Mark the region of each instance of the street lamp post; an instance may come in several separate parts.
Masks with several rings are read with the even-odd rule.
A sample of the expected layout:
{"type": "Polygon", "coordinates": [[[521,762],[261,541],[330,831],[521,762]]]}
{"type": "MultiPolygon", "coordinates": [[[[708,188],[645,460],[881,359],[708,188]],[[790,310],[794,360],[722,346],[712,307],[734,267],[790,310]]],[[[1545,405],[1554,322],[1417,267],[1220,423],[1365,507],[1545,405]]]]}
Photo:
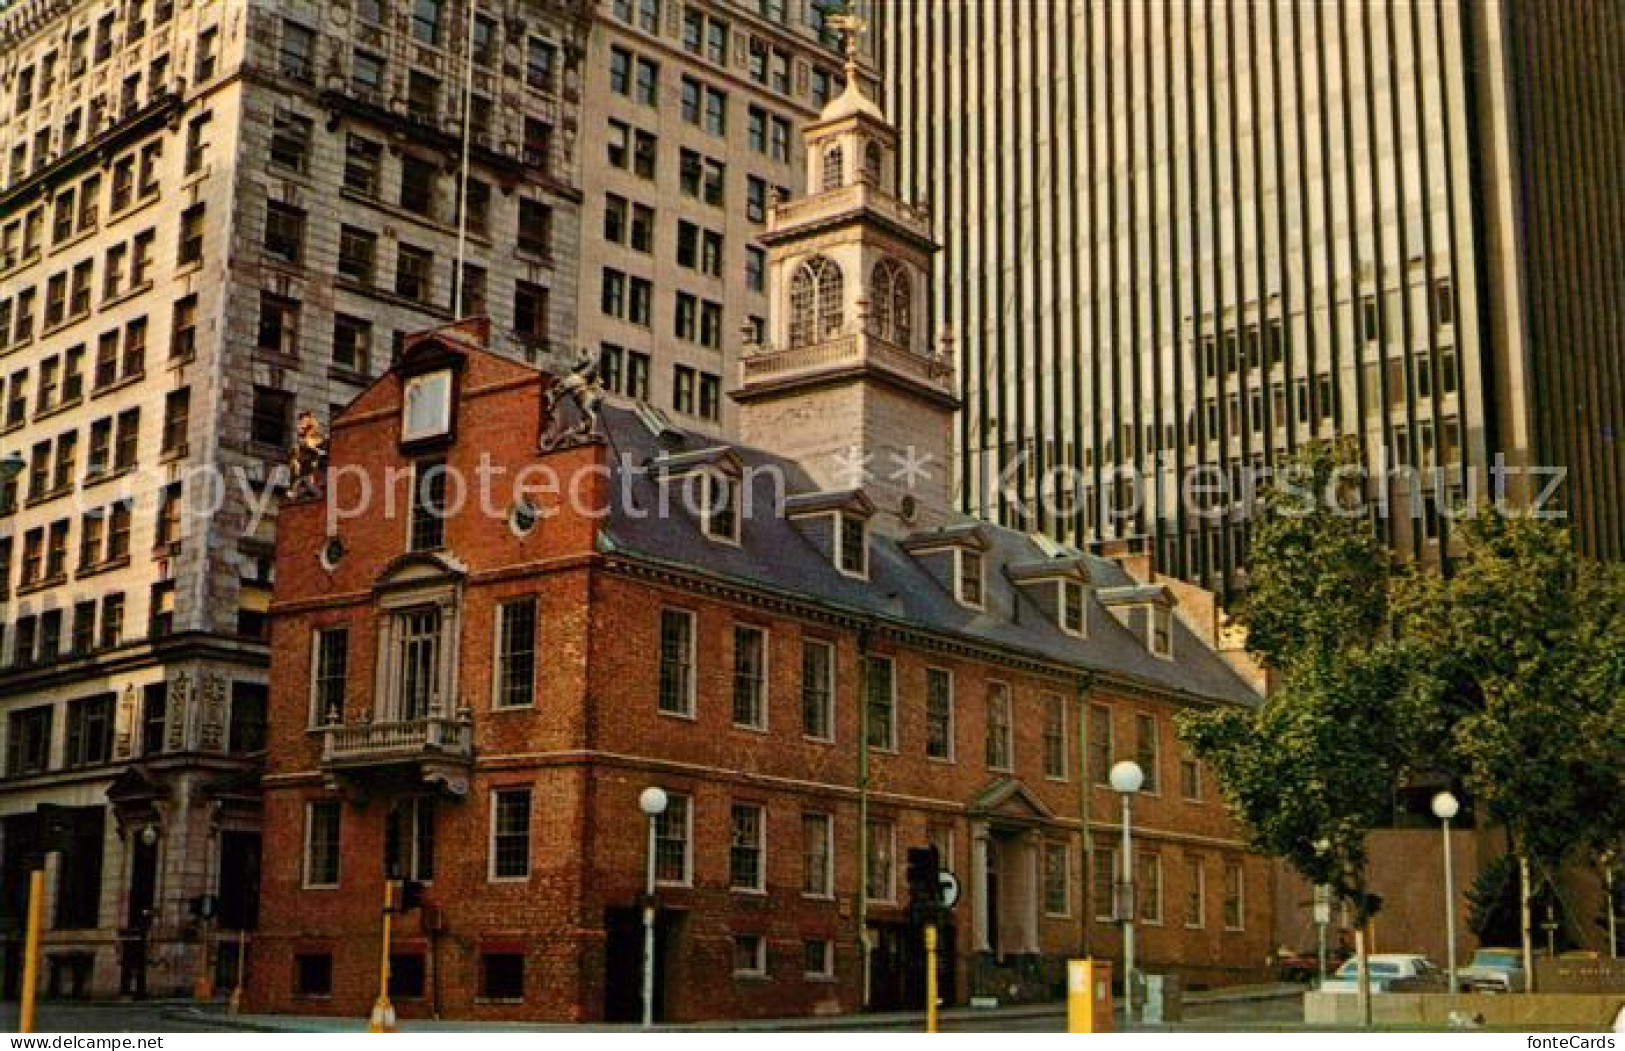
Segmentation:
{"type": "Polygon", "coordinates": [[[1457,990],[1457,957],[1455,923],[1455,898],[1450,830],[1451,820],[1459,813],[1459,800],[1446,789],[1434,795],[1431,804],[1432,812],[1441,822],[1442,827],[1447,939],[1447,971],[1450,992],[1454,994],[1457,990]]]}
{"type": "Polygon", "coordinates": [[[668,800],[666,792],[656,785],[643,790],[639,797],[639,807],[647,819],[648,829],[645,892],[643,907],[644,938],[642,984],[642,1024],[644,1028],[652,1028],[654,1013],[655,936],[656,906],[655,900],[657,819],[667,810],[668,800]]]}
{"type": "Polygon", "coordinates": [[[1119,891],[1119,909],[1123,926],[1123,985],[1125,1009],[1125,1022],[1133,1022],[1133,993],[1135,950],[1135,920],[1136,904],[1133,879],[1132,826],[1132,798],[1144,785],[1144,772],[1138,764],[1131,760],[1117,762],[1109,772],[1110,787],[1121,795],[1122,816],[1121,867],[1122,881],[1119,891]]]}

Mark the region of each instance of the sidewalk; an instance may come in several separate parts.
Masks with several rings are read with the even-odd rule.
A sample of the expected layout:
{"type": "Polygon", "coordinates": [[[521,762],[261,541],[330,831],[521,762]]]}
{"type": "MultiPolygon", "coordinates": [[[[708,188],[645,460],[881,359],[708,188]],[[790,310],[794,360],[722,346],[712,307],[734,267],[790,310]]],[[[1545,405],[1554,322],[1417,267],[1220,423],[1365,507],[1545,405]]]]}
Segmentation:
{"type": "MultiPolygon", "coordinates": [[[[664,1024],[654,1028],[669,1031],[728,1032],[781,1031],[785,1032],[918,1030],[923,1027],[923,1011],[896,1012],[765,1019],[753,1019],[664,1024]]],[[[271,1032],[365,1032],[368,1024],[364,1018],[290,1015],[226,1015],[222,1004],[193,1004],[167,1012],[165,1016],[200,1025],[215,1025],[224,1030],[271,1032]]],[[[638,1025],[535,1023],[411,1019],[400,1022],[402,1032],[530,1032],[638,1030],[638,1025]]],[[[966,1023],[997,1027],[998,1023],[1053,1019],[1064,1023],[1066,1008],[1064,1001],[990,1008],[953,1007],[939,1012],[943,1024],[966,1023]]],[[[1302,986],[1287,984],[1231,987],[1185,994],[1185,1006],[1248,1003],[1300,996],[1302,986]]]]}

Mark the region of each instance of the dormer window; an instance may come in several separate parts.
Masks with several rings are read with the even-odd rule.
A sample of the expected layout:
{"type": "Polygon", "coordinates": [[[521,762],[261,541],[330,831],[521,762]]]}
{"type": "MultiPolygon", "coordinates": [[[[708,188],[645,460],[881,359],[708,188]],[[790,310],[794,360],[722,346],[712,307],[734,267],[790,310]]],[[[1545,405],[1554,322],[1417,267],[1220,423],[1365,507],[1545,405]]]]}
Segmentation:
{"type": "Polygon", "coordinates": [[[404,443],[446,436],[450,432],[453,385],[451,370],[444,369],[411,377],[405,379],[403,395],[400,440],[404,443]]]}
{"type": "Polygon", "coordinates": [[[1086,636],[1087,630],[1085,594],[1084,586],[1081,582],[1070,580],[1063,580],[1060,584],[1060,600],[1061,626],[1067,633],[1080,637],[1086,636]]]}
{"type": "Polygon", "coordinates": [[[835,189],[841,186],[844,178],[843,151],[839,143],[827,146],[823,154],[822,189],[826,191],[835,189]]]}
{"type": "Polygon", "coordinates": [[[983,558],[980,552],[960,548],[957,554],[957,598],[960,603],[972,608],[981,609],[984,601],[983,558]]]}
{"type": "Polygon", "coordinates": [[[1150,614],[1151,631],[1149,644],[1152,654],[1165,658],[1171,658],[1173,646],[1172,635],[1172,610],[1168,606],[1156,604],[1151,607],[1150,614]]]}
{"type": "Polygon", "coordinates": [[[737,543],[740,535],[740,509],[737,480],[723,472],[711,471],[704,475],[704,496],[702,528],[707,536],[715,540],[737,543]]]}
{"type": "Polygon", "coordinates": [[[843,512],[838,515],[837,546],[837,565],[842,573],[859,578],[867,578],[867,528],[864,519],[854,514],[843,512]]]}

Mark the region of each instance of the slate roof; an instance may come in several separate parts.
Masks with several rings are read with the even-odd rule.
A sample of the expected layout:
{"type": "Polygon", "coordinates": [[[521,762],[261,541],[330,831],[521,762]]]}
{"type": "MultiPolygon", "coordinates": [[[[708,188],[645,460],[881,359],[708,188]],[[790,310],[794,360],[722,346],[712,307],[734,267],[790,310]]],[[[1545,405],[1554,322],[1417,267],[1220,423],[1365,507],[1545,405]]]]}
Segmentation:
{"type": "MultiPolygon", "coordinates": [[[[750,481],[749,514],[743,515],[739,545],[710,540],[679,498],[670,500],[671,515],[663,518],[650,512],[660,500],[658,473],[645,470],[664,451],[647,424],[630,409],[606,405],[601,412],[616,477],[613,492],[629,494],[630,502],[616,499],[599,535],[603,551],[702,574],[749,587],[804,598],[847,614],[866,616],[997,648],[1031,659],[1068,664],[1162,690],[1251,706],[1261,699],[1213,650],[1174,617],[1174,659],[1158,658],[1090,594],[1087,639],[1068,635],[1004,573],[1005,566],[1027,566],[1049,555],[1030,535],[985,522],[979,523],[990,546],[985,555],[985,609],[966,609],[923,565],[890,538],[871,532],[867,581],[843,575],[797,526],[778,514],[779,497],[816,491],[818,487],[798,464],[756,449],[733,445],[750,481]],[[784,478],[785,492],[778,494],[771,471],[784,478]]],[[[1129,588],[1137,582],[1114,560],[1082,555],[1096,588],[1129,588]]]]}

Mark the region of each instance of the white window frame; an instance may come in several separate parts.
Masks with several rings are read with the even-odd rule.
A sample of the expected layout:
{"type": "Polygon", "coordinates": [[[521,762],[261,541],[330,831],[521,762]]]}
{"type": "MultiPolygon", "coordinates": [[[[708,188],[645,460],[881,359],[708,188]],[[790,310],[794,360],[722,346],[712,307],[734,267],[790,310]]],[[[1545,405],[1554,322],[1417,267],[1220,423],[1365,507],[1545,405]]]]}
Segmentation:
{"type": "Polygon", "coordinates": [[[1134,713],[1135,719],[1135,733],[1133,759],[1140,765],[1145,778],[1142,793],[1149,796],[1158,797],[1162,796],[1160,726],[1154,712],[1139,710],[1134,713]],[[1142,718],[1148,721],[1151,728],[1151,758],[1149,764],[1140,760],[1140,731],[1142,718]]]}
{"type": "Polygon", "coordinates": [[[954,590],[957,601],[968,608],[979,610],[985,609],[986,599],[986,561],[981,552],[961,547],[955,549],[955,563],[954,590]],[[979,598],[974,602],[966,596],[964,586],[966,578],[965,563],[968,556],[976,559],[979,598]]]}
{"type": "MultiPolygon", "coordinates": [[[[890,860],[887,876],[887,884],[884,895],[867,895],[869,880],[870,858],[866,855],[863,860],[861,876],[867,899],[870,903],[892,904],[897,902],[897,878],[896,821],[888,818],[868,818],[870,826],[881,826],[887,831],[887,856],[890,860]]],[[[869,851],[874,852],[876,845],[872,827],[865,840],[869,851]]]]}
{"type": "Polygon", "coordinates": [[[328,725],[326,721],[326,713],[318,708],[320,702],[319,689],[322,655],[322,641],[324,636],[333,633],[343,633],[346,637],[346,694],[349,674],[349,624],[335,624],[311,629],[311,640],[309,682],[309,729],[320,729],[328,725]]]}
{"type": "Polygon", "coordinates": [[[336,877],[332,882],[314,882],[311,878],[313,833],[314,827],[313,815],[317,806],[332,804],[336,801],[329,799],[312,799],[305,802],[305,823],[303,841],[303,853],[301,871],[301,888],[307,890],[337,890],[342,882],[342,848],[343,830],[342,803],[338,803],[338,863],[336,877]]]}
{"type": "Polygon", "coordinates": [[[742,508],[742,480],[733,474],[716,470],[708,470],[702,473],[703,500],[700,514],[702,530],[708,539],[737,547],[741,545],[743,517],[742,508]],[[712,525],[718,519],[712,512],[715,488],[722,481],[731,487],[734,497],[730,505],[731,535],[716,531],[712,525]]]}
{"type": "Polygon", "coordinates": [[[533,594],[511,595],[495,603],[496,613],[492,644],[492,665],[490,706],[493,711],[518,711],[534,709],[536,705],[536,692],[542,681],[539,673],[541,609],[540,595],[533,594]],[[530,701],[524,704],[504,704],[506,682],[503,647],[510,608],[522,603],[528,603],[534,611],[533,633],[531,653],[532,673],[530,701]]]}
{"type": "MultiPolygon", "coordinates": [[[[1206,859],[1200,855],[1186,854],[1186,871],[1187,881],[1194,872],[1196,885],[1195,889],[1197,904],[1197,916],[1194,924],[1186,917],[1184,923],[1185,929],[1205,929],[1207,925],[1206,906],[1206,859]]],[[[1192,889],[1187,885],[1187,904],[1192,889]]]]}
{"type": "Polygon", "coordinates": [[[1043,772],[1047,780],[1062,783],[1069,781],[1070,767],[1069,757],[1070,743],[1068,706],[1064,695],[1056,692],[1047,692],[1042,695],[1044,724],[1041,728],[1041,762],[1045,768],[1043,772]],[[1048,736],[1052,703],[1059,708],[1060,748],[1060,769],[1058,773],[1051,773],[1048,768],[1048,736]]]}
{"type": "Polygon", "coordinates": [[[487,851],[487,881],[491,883],[524,883],[530,880],[534,865],[533,839],[535,830],[534,821],[535,800],[532,788],[527,785],[492,786],[489,795],[489,805],[487,851]],[[496,871],[497,849],[497,822],[499,810],[499,796],[525,791],[528,800],[526,830],[527,837],[526,868],[524,875],[499,876],[496,871]]]}
{"type": "Polygon", "coordinates": [[[1227,859],[1223,862],[1226,885],[1224,889],[1225,899],[1221,917],[1224,930],[1235,932],[1245,931],[1246,883],[1245,866],[1240,860],[1227,859]],[[1234,926],[1229,923],[1228,910],[1229,893],[1228,882],[1228,874],[1233,868],[1237,875],[1236,887],[1237,917],[1240,922],[1234,926]]]}
{"type": "Polygon", "coordinates": [[[683,811],[684,820],[683,839],[684,849],[682,878],[678,880],[667,879],[659,877],[657,868],[656,886],[691,888],[693,880],[694,811],[695,807],[693,795],[685,793],[670,793],[668,799],[668,814],[671,802],[680,799],[684,802],[683,811]]]}
{"type": "Polygon", "coordinates": [[[860,516],[844,511],[840,511],[835,514],[833,523],[834,539],[833,545],[835,566],[841,574],[853,579],[869,580],[869,522],[860,516]],[[845,565],[846,545],[846,525],[849,520],[857,522],[862,540],[862,546],[859,569],[855,571],[847,569],[845,565]]]}
{"type": "Polygon", "coordinates": [[[802,834],[801,853],[803,876],[801,896],[806,899],[825,901],[835,898],[834,815],[826,811],[803,811],[801,815],[802,819],[802,834]],[[825,888],[823,892],[812,892],[805,889],[806,885],[805,874],[807,866],[806,839],[806,818],[822,818],[824,823],[824,867],[823,880],[825,888]]]}
{"type": "Polygon", "coordinates": [[[1181,755],[1180,764],[1180,787],[1181,797],[1184,802],[1197,803],[1203,802],[1205,798],[1201,761],[1195,756],[1187,751],[1181,755]],[[1185,793],[1184,773],[1187,762],[1194,771],[1194,793],[1185,793]]]}
{"type": "Polygon", "coordinates": [[[1072,879],[1071,874],[1072,845],[1068,842],[1059,840],[1045,840],[1043,843],[1044,855],[1043,885],[1040,890],[1041,902],[1045,916],[1057,918],[1068,918],[1072,915],[1071,910],[1072,879]],[[1061,858],[1062,870],[1062,883],[1065,891],[1062,911],[1051,911],[1048,896],[1048,864],[1053,852],[1058,852],[1061,858]]]}
{"type": "Polygon", "coordinates": [[[697,719],[697,647],[698,619],[695,611],[676,606],[662,605],[656,623],[657,628],[656,710],[659,715],[693,721],[697,719]],[[664,618],[667,613],[674,613],[686,617],[688,624],[688,670],[684,711],[667,709],[661,705],[660,688],[660,663],[663,659],[664,642],[663,637],[664,618]]]}
{"type": "Polygon", "coordinates": [[[735,977],[762,978],[767,977],[766,958],[767,939],[765,935],[754,932],[736,932],[732,938],[733,961],[734,965],[732,973],[735,977]],[[737,965],[740,943],[743,938],[755,938],[754,961],[750,967],[740,969],[737,965]]]}
{"type": "Polygon", "coordinates": [[[453,375],[449,369],[442,369],[407,378],[403,383],[400,422],[400,441],[404,443],[445,436],[450,433],[453,396],[453,375]],[[415,429],[411,424],[411,401],[416,391],[423,391],[439,400],[434,407],[438,413],[437,421],[428,421],[415,429]],[[443,390],[436,387],[443,382],[443,390]]]}
{"type": "Polygon", "coordinates": [[[1093,852],[1093,882],[1090,888],[1092,898],[1091,907],[1094,921],[1105,923],[1117,922],[1117,892],[1121,879],[1121,874],[1117,846],[1097,846],[1093,852]],[[1111,891],[1102,899],[1098,892],[1099,876],[1103,871],[1110,874],[1109,885],[1111,891]]]}
{"type": "Polygon", "coordinates": [[[929,720],[930,677],[933,672],[940,672],[946,677],[947,685],[948,715],[947,737],[948,747],[946,756],[934,756],[929,753],[929,722],[926,728],[927,761],[938,763],[953,764],[957,759],[956,737],[957,723],[957,687],[956,678],[952,669],[933,665],[926,668],[927,682],[927,716],[929,720]]]}
{"type": "MultiPolygon", "coordinates": [[[[898,672],[896,659],[888,654],[868,654],[863,659],[873,661],[883,661],[890,667],[889,682],[889,691],[887,745],[866,745],[870,750],[888,754],[897,754],[899,750],[898,715],[897,706],[898,688],[898,672]]],[[[859,731],[868,739],[870,708],[869,687],[869,674],[867,669],[865,673],[863,705],[859,731]]]]}
{"type": "Polygon", "coordinates": [[[1136,922],[1145,926],[1163,926],[1165,921],[1164,883],[1162,876],[1162,856],[1159,851],[1136,849],[1135,869],[1134,873],[1136,922]],[[1142,904],[1148,900],[1154,906],[1154,917],[1145,917],[1142,904]],[[1145,897],[1146,890],[1154,890],[1154,894],[1145,897]],[[1150,878],[1153,873],[1156,879],[1150,878]]]}
{"type": "Polygon", "coordinates": [[[771,636],[769,629],[760,625],[735,621],[734,625],[733,650],[734,663],[731,669],[729,699],[731,724],[735,728],[757,733],[768,733],[770,724],[771,668],[770,660],[771,636]],[[753,632],[760,638],[761,669],[756,702],[759,713],[759,722],[753,723],[736,721],[734,710],[735,692],[738,688],[738,643],[740,631],[753,632]]]}
{"type": "Polygon", "coordinates": [[[1058,607],[1058,622],[1064,632],[1078,638],[1088,638],[1088,611],[1087,594],[1082,582],[1074,580],[1063,580],[1059,582],[1058,607]],[[1070,623],[1068,613],[1068,595],[1075,593],[1078,598],[1079,619],[1076,625],[1070,623]]]}
{"type": "Polygon", "coordinates": [[[767,854],[767,808],[759,803],[732,801],[729,810],[729,890],[734,893],[759,895],[765,894],[768,859],[767,854]],[[755,883],[750,885],[734,883],[732,862],[733,840],[733,818],[735,809],[753,810],[756,815],[756,834],[755,839],[756,863],[755,883]]]}
{"type": "Polygon", "coordinates": [[[1172,660],[1174,655],[1174,610],[1159,603],[1153,603],[1148,609],[1147,636],[1148,647],[1153,655],[1165,660],[1172,660]],[[1166,618],[1166,645],[1159,647],[1157,643],[1158,629],[1158,620],[1166,618]]]}
{"type": "MultiPolygon", "coordinates": [[[[1015,744],[1015,712],[1014,691],[1010,684],[1001,680],[991,680],[986,684],[988,688],[984,730],[984,752],[987,744],[992,742],[994,724],[992,716],[995,707],[994,698],[1002,695],[1005,720],[1004,725],[1004,764],[996,766],[990,761],[986,762],[987,770],[999,772],[1013,772],[1016,767],[1015,744]]],[[[988,760],[988,756],[984,755],[984,760],[988,760]]]]}
{"type": "Polygon", "coordinates": [[[825,981],[831,981],[835,979],[834,950],[834,941],[830,937],[804,937],[803,942],[804,971],[802,976],[808,980],[825,981]],[[805,959],[806,953],[806,946],[815,943],[821,945],[823,949],[823,960],[819,970],[806,969],[805,959]]]}
{"type": "MultiPolygon", "coordinates": [[[[806,740],[832,744],[836,740],[837,730],[836,724],[838,685],[837,647],[830,640],[803,636],[802,641],[803,651],[810,645],[823,650],[827,656],[829,673],[826,721],[827,733],[821,736],[807,733],[804,709],[801,715],[802,736],[806,740]]],[[[805,681],[804,676],[797,697],[798,704],[805,705],[805,681]]],[[[803,677],[805,665],[803,656],[803,677]]]]}

